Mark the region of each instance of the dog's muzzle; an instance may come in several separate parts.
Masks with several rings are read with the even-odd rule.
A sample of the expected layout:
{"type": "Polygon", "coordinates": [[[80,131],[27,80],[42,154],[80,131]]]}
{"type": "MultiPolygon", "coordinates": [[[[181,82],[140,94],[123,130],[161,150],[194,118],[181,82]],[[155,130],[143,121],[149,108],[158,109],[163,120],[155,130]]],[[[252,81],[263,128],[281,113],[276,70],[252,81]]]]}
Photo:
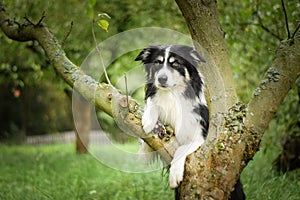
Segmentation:
{"type": "Polygon", "coordinates": [[[164,87],[168,87],[167,86],[168,77],[165,75],[161,75],[158,77],[158,81],[160,85],[160,86],[164,87]]]}

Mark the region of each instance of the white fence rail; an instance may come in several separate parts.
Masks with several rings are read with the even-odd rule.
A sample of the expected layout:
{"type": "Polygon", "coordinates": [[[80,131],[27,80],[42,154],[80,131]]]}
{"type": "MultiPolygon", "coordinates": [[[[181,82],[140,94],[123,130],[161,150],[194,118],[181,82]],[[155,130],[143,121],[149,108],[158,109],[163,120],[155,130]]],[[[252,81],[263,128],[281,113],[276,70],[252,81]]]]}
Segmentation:
{"type": "MultiPolygon", "coordinates": [[[[58,134],[42,135],[31,136],[27,136],[24,142],[24,144],[33,145],[45,144],[62,143],[71,143],[75,142],[76,138],[75,132],[74,131],[71,131],[62,133],[58,134]]],[[[110,136],[102,131],[98,130],[94,130],[90,131],[90,141],[97,141],[98,144],[104,143],[103,144],[107,143],[108,139],[110,139],[110,136]]]]}

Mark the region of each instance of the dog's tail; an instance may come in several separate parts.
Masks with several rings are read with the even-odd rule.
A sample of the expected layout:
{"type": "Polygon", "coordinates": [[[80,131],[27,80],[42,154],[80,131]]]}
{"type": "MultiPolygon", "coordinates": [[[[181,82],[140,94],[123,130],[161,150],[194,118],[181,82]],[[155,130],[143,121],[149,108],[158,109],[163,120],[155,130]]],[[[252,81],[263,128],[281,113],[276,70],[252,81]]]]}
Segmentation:
{"type": "Polygon", "coordinates": [[[245,200],[246,198],[243,190],[243,186],[239,178],[235,186],[233,192],[232,190],[231,195],[229,199],[230,200],[245,200]]]}
{"type": "Polygon", "coordinates": [[[180,200],[180,191],[178,186],[176,189],[175,187],[175,200],[180,200]]]}

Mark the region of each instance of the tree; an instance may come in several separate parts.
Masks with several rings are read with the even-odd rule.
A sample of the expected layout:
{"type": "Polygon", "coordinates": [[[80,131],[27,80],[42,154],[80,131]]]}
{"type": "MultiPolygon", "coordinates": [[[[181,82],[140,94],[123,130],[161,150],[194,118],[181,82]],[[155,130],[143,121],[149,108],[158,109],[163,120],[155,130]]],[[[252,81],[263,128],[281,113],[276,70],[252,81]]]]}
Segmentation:
{"type": "MultiPolygon", "coordinates": [[[[216,134],[219,140],[202,146],[200,156],[194,153],[186,163],[186,171],[199,177],[194,184],[190,178],[186,178],[183,182],[180,189],[183,194],[182,198],[192,199],[193,196],[201,195],[201,197],[206,195],[218,199],[228,198],[229,193],[238,176],[249,160],[252,159],[258,149],[261,138],[270,121],[289,90],[299,75],[299,50],[296,43],[295,31],[292,38],[289,34],[287,41],[282,41],[280,46],[277,50],[276,59],[272,66],[270,66],[261,82],[247,106],[246,112],[246,105],[231,106],[237,102],[236,95],[234,88],[227,54],[227,50],[218,16],[217,5],[215,1],[203,1],[200,3],[196,1],[186,1],[176,0],[185,18],[193,38],[207,49],[214,62],[215,66],[209,66],[217,68],[221,76],[217,77],[211,77],[212,73],[209,73],[208,87],[212,86],[211,81],[215,82],[219,86],[224,86],[223,91],[211,89],[209,87],[210,96],[220,97],[224,110],[217,103],[213,103],[212,108],[216,105],[216,109],[211,109],[212,122],[210,126],[217,126],[216,134]],[[227,117],[224,117],[225,123],[213,119],[223,113],[227,113],[227,117]],[[195,185],[200,186],[202,181],[208,184],[203,186],[187,193],[187,191],[195,185]],[[220,133],[218,127],[223,127],[220,133]],[[293,76],[290,72],[298,74],[293,76]]],[[[212,135],[211,129],[209,134],[212,135]]]]}
{"type": "Polygon", "coordinates": [[[76,139],[76,152],[79,153],[83,153],[83,154],[88,152],[89,140],[89,135],[91,128],[91,104],[84,99],[80,94],[74,93],[72,98],[73,102],[72,102],[74,109],[80,110],[80,113],[76,112],[77,113],[73,113],[74,121],[76,121],[75,127],[76,139]]]}
{"type": "MultiPolygon", "coordinates": [[[[248,104],[238,102],[228,57],[227,47],[220,26],[216,2],[211,0],[198,2],[194,0],[177,0],[178,5],[182,12],[194,40],[207,49],[207,67],[202,69],[204,76],[211,78],[207,80],[207,86],[211,116],[209,138],[199,150],[189,156],[186,162],[184,179],[179,189],[182,199],[205,199],[209,197],[216,199],[228,199],[231,190],[243,169],[254,155],[258,149],[261,138],[270,121],[289,90],[299,75],[300,71],[300,42],[298,30],[282,42],[277,50],[275,62],[269,67],[248,104]]],[[[114,116],[116,121],[141,137],[144,136],[140,121],[141,108],[135,100],[122,95],[111,85],[97,82],[85,74],[74,64],[70,61],[54,36],[42,22],[34,23],[28,20],[25,24],[20,25],[9,19],[1,0],[0,3],[0,15],[1,29],[9,38],[19,41],[26,41],[35,40],[39,42],[52,64],[67,83],[72,86],[77,83],[75,89],[87,99],[93,102],[95,106],[109,114],[118,113],[114,116]],[[96,95],[94,99],[94,90],[96,95]]],[[[159,136],[169,137],[165,132],[164,126],[160,125],[162,131],[152,137],[143,139],[154,149],[159,149],[162,156],[168,163],[172,158],[175,149],[168,145],[170,141],[176,143],[174,138],[167,141],[159,136]]]]}

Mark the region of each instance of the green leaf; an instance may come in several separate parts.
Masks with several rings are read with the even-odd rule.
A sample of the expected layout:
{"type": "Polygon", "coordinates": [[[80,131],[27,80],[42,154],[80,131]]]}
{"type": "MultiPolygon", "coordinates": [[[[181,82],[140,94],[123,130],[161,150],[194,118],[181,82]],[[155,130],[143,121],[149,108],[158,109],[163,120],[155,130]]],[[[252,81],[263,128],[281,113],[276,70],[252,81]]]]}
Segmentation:
{"type": "Polygon", "coordinates": [[[99,26],[104,30],[107,32],[108,32],[109,22],[107,20],[101,19],[100,21],[99,19],[97,23],[98,25],[99,26]]]}

